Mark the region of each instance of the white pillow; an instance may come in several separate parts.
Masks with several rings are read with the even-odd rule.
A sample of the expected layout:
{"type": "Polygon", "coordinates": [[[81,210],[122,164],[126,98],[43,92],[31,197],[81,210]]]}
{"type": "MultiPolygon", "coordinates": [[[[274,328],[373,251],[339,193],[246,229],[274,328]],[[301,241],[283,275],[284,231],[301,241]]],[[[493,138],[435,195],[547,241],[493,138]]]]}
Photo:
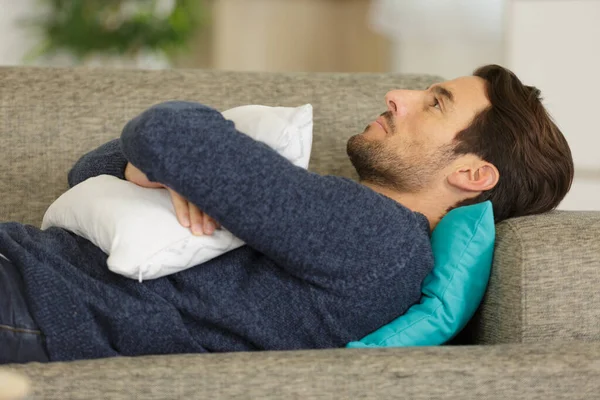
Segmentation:
{"type": "MultiPolygon", "coordinates": [[[[133,279],[153,279],[175,273],[202,263],[243,245],[242,241],[224,228],[215,231],[213,235],[194,236],[188,228],[181,226],[177,220],[170,196],[166,189],[144,188],[112,176],[102,175],[87,180],[70,189],[56,200],[45,213],[41,228],[58,227],[68,230],[89,240],[109,255],[107,262],[109,270],[133,279]]],[[[312,106],[308,104],[297,108],[273,107],[253,105],[234,108],[223,112],[225,118],[232,120],[238,130],[264,142],[298,166],[308,168],[312,142],[312,106]]]]}

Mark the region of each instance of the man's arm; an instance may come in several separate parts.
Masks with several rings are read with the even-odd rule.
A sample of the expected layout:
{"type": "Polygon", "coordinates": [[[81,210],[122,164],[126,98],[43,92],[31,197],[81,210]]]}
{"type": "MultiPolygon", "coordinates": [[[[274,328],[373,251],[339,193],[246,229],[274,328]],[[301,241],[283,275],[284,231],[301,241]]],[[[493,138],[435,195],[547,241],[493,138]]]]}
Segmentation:
{"type": "MultiPolygon", "coordinates": [[[[401,243],[411,236],[402,235],[398,227],[398,214],[403,215],[404,230],[411,231],[416,225],[416,215],[402,207],[390,206],[392,201],[348,179],[314,174],[294,165],[267,146],[236,130],[232,122],[224,119],[218,111],[197,103],[181,102],[168,102],[151,107],[126,125],[121,136],[123,152],[128,160],[146,174],[149,179],[163,184],[182,195],[252,247],[265,254],[296,276],[322,285],[343,284],[344,278],[353,277],[348,281],[356,283],[358,273],[364,284],[373,279],[380,279],[382,254],[393,254],[398,248],[411,249],[413,244],[401,243]],[[395,239],[383,240],[387,236],[395,239]]],[[[389,262],[395,263],[394,259],[404,256],[396,253],[389,262]]]]}
{"type": "Polygon", "coordinates": [[[125,179],[124,174],[127,163],[128,162],[121,149],[120,139],[115,139],[84,155],[77,161],[68,174],[68,181],[69,187],[73,187],[89,178],[105,174],[114,176],[121,179],[125,179]]]}

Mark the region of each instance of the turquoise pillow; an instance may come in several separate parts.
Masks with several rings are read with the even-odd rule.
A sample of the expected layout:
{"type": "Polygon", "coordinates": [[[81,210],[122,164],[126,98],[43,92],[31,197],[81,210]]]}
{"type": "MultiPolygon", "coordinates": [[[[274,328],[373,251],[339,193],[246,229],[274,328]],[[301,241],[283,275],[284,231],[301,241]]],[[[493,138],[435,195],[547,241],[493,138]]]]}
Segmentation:
{"type": "Polygon", "coordinates": [[[351,342],[346,347],[353,348],[377,347],[430,346],[443,344],[460,332],[472,317],[481,302],[487,286],[491,270],[495,238],[495,228],[492,204],[488,201],[482,203],[457,208],[451,211],[441,220],[433,231],[431,240],[434,257],[434,268],[423,282],[421,302],[413,306],[403,315],[357,342],[351,342]]]}

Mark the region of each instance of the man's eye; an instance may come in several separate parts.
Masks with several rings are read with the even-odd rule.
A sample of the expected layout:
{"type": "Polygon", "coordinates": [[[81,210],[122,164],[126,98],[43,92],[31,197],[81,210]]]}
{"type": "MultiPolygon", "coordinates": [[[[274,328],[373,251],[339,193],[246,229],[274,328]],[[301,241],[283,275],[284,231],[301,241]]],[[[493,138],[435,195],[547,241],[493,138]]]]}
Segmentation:
{"type": "Polygon", "coordinates": [[[434,102],[432,106],[434,108],[441,109],[440,104],[440,103],[437,98],[434,98],[434,102]]]}

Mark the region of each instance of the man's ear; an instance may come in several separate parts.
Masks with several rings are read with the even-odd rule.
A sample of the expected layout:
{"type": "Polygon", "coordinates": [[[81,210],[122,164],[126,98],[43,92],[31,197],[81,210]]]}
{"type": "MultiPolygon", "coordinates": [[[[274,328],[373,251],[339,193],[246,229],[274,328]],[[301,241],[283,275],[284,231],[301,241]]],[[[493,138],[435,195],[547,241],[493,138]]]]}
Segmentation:
{"type": "Polygon", "coordinates": [[[481,192],[492,189],[497,183],[499,179],[499,172],[493,164],[489,163],[481,163],[477,165],[465,165],[461,167],[448,176],[448,183],[456,188],[467,191],[476,192],[481,192]]]}

